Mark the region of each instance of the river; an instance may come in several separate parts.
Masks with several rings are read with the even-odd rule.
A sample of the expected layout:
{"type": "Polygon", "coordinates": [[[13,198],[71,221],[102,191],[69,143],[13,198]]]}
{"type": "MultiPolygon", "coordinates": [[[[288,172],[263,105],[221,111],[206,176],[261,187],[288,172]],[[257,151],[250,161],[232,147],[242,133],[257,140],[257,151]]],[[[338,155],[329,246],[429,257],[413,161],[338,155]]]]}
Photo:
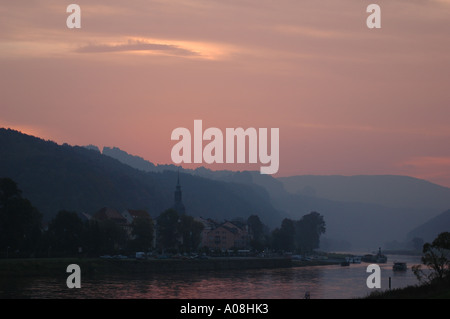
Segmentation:
{"type": "MultiPolygon", "coordinates": [[[[171,274],[163,273],[141,276],[143,275],[97,276],[93,278],[81,277],[81,289],[70,289],[66,287],[65,277],[9,278],[3,280],[0,289],[0,298],[53,298],[124,299],[128,298],[139,299],[295,299],[304,298],[305,292],[309,292],[312,299],[345,299],[363,297],[374,290],[367,287],[366,283],[367,277],[371,274],[366,272],[368,263],[361,263],[348,266],[333,265],[271,269],[215,271],[199,272],[182,272],[171,274]]],[[[418,284],[418,282],[411,269],[412,264],[420,264],[420,257],[412,256],[388,255],[388,263],[380,264],[381,270],[381,290],[389,289],[389,277],[391,277],[392,289],[418,284]],[[394,261],[406,262],[409,269],[405,272],[394,272],[391,267],[394,261]]]]}

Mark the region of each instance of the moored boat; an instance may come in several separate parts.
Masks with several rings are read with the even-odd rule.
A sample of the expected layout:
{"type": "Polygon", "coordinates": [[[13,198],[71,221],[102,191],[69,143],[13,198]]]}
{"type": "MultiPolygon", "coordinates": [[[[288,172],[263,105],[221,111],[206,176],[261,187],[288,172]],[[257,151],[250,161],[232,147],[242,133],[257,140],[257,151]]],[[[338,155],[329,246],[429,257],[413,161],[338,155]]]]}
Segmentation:
{"type": "Polygon", "coordinates": [[[394,262],[393,269],[393,271],[406,271],[407,269],[407,264],[404,262],[394,262]]]}
{"type": "Polygon", "coordinates": [[[362,261],[369,263],[386,263],[387,261],[387,256],[381,253],[381,248],[379,248],[379,250],[377,254],[375,255],[369,254],[365,255],[362,257],[362,261]]]}

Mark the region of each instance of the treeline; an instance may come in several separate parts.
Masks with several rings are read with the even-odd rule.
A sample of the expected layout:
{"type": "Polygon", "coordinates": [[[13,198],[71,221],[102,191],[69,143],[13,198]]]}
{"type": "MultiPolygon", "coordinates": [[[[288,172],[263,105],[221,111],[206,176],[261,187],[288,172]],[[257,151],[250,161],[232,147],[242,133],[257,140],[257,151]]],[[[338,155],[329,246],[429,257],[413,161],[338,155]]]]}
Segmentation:
{"type": "Polygon", "coordinates": [[[1,178],[0,184],[0,252],[7,257],[16,252],[36,252],[41,241],[41,224],[42,216],[35,207],[33,207],[30,201],[22,197],[21,192],[14,181],[8,178],[1,178]]]}
{"type": "Polygon", "coordinates": [[[152,218],[136,217],[130,225],[118,224],[111,220],[104,220],[100,221],[95,219],[83,221],[76,212],[60,211],[50,223],[47,231],[43,232],[42,240],[43,246],[48,247],[48,256],[70,256],[77,255],[98,256],[104,254],[131,254],[138,251],[148,252],[155,249],[160,252],[167,250],[174,252],[189,253],[197,249],[200,243],[203,224],[194,220],[193,216],[179,215],[174,209],[169,209],[160,214],[156,222],[152,218]]]}
{"type": "Polygon", "coordinates": [[[169,209],[161,214],[155,229],[155,222],[150,218],[135,218],[131,225],[120,225],[111,220],[98,221],[94,219],[83,221],[76,212],[62,210],[53,218],[44,230],[41,225],[42,216],[31,204],[27,199],[22,198],[21,193],[16,184],[11,179],[0,179],[0,256],[9,257],[56,257],[81,255],[86,256],[97,256],[101,254],[112,254],[152,250],[156,232],[158,236],[158,249],[167,249],[189,252],[200,244],[203,225],[190,216],[185,215],[179,216],[176,211],[169,209]]]}
{"type": "Polygon", "coordinates": [[[257,215],[253,215],[248,218],[247,223],[252,239],[250,243],[252,249],[257,251],[268,250],[274,252],[285,252],[310,253],[319,248],[320,242],[320,236],[326,232],[326,225],[323,216],[316,212],[312,212],[297,220],[286,218],[282,221],[281,225],[270,232],[268,227],[262,223],[257,215]]]}
{"type": "Polygon", "coordinates": [[[102,254],[114,254],[153,250],[156,241],[156,249],[164,251],[166,249],[179,252],[190,252],[200,245],[203,224],[194,220],[192,216],[180,215],[171,208],[160,214],[157,224],[152,218],[136,217],[130,225],[118,224],[112,220],[84,220],[75,212],[62,210],[50,221],[47,227],[42,227],[42,216],[29,200],[23,198],[17,184],[9,178],[0,178],[0,256],[9,257],[55,257],[78,256],[98,256],[102,254]]]}
{"type": "MultiPolygon", "coordinates": [[[[97,256],[107,254],[130,254],[137,251],[142,251],[146,252],[154,250],[160,253],[190,253],[198,250],[201,244],[204,225],[189,215],[181,215],[172,209],[166,210],[160,214],[156,221],[149,217],[136,217],[130,225],[118,224],[111,220],[98,220],[94,219],[84,220],[76,212],[63,210],[59,211],[46,227],[42,227],[42,216],[29,200],[23,198],[20,190],[15,182],[8,178],[0,178],[0,256],[9,258],[14,257],[55,257],[78,256],[97,256]]],[[[322,216],[318,212],[313,212],[304,216],[299,220],[284,219],[279,227],[270,232],[269,227],[262,223],[258,215],[252,215],[246,220],[241,220],[241,225],[246,225],[250,240],[248,248],[256,252],[264,251],[291,252],[310,252],[319,247],[320,237],[325,231],[325,223],[322,216]]],[[[202,252],[209,252],[208,247],[201,247],[202,252]]]]}
{"type": "MultiPolygon", "coordinates": [[[[12,130],[0,128],[0,177],[10,177],[26,192],[26,196],[43,215],[44,220],[51,220],[61,208],[77,212],[93,212],[106,205],[122,212],[128,208],[131,203],[136,207],[144,209],[152,216],[156,216],[173,205],[173,193],[177,177],[177,170],[159,172],[145,172],[131,167],[113,158],[79,146],[61,145],[12,130]]],[[[264,188],[250,183],[221,181],[184,173],[180,169],[180,173],[185,199],[184,204],[197,214],[219,220],[226,216],[230,218],[245,216],[250,212],[256,212],[267,222],[274,223],[280,219],[278,210],[274,208],[264,188]]]]}

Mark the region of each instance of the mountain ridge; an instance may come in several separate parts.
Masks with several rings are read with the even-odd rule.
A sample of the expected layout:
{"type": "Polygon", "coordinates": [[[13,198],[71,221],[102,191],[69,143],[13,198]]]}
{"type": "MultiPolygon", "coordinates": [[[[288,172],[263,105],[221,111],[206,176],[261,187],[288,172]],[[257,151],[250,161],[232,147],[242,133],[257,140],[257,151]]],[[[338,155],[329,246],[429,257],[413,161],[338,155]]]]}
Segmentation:
{"type": "MultiPolygon", "coordinates": [[[[403,240],[412,229],[420,225],[441,212],[440,207],[415,207],[414,204],[403,200],[396,202],[356,199],[338,197],[332,198],[314,196],[315,194],[287,191],[285,182],[285,178],[275,178],[269,175],[264,175],[256,171],[215,171],[202,167],[195,169],[179,169],[186,173],[215,180],[248,184],[255,184],[265,188],[274,207],[292,219],[297,219],[312,211],[317,211],[321,213],[329,226],[325,238],[332,237],[334,241],[366,243],[380,241],[388,242],[399,240],[403,240]]],[[[325,176],[304,175],[310,178],[329,179],[337,178],[351,180],[366,179],[385,180],[387,184],[392,179],[422,184],[445,189],[444,187],[432,183],[407,176],[391,175],[366,175],[344,176],[335,175],[325,176]]],[[[131,164],[136,157],[114,147],[116,151],[109,155],[120,154],[123,161],[131,164]]],[[[381,191],[375,187],[369,191],[369,194],[381,191]]],[[[158,166],[148,166],[154,170],[158,170],[158,166]]],[[[174,165],[168,169],[178,169],[174,165]]],[[[303,177],[303,175],[293,176],[293,178],[303,177]]]]}
{"type": "Polygon", "coordinates": [[[123,156],[122,161],[129,156],[139,161],[147,170],[134,168],[108,155],[101,154],[98,148],[91,144],[88,148],[66,144],[60,145],[11,130],[0,129],[0,177],[10,177],[16,181],[26,197],[50,219],[58,210],[65,209],[91,213],[105,206],[119,209],[145,209],[154,217],[173,205],[173,195],[178,172],[180,173],[183,195],[183,200],[189,215],[207,217],[220,220],[240,217],[245,218],[252,214],[258,214],[263,222],[273,229],[278,226],[283,218],[299,219],[312,211],[316,211],[323,215],[327,226],[324,241],[328,243],[328,247],[340,248],[329,244],[335,242],[348,242],[353,244],[353,248],[374,249],[391,240],[403,240],[410,231],[443,211],[437,208],[419,208],[409,205],[390,206],[385,203],[340,200],[323,198],[302,192],[287,192],[284,181],[255,171],[215,171],[202,167],[193,170],[185,169],[172,165],[157,165],[145,163],[143,158],[136,157],[114,147],[105,148],[123,156]]]}
{"type": "MultiPolygon", "coordinates": [[[[111,157],[101,154],[95,150],[65,144],[61,145],[12,130],[0,129],[0,177],[9,177],[16,181],[23,193],[44,215],[45,219],[51,219],[58,211],[63,209],[89,213],[93,213],[106,205],[119,210],[129,209],[146,209],[154,218],[163,211],[173,206],[173,195],[178,177],[176,171],[144,172],[126,165],[111,157]]],[[[252,214],[258,213],[265,223],[274,223],[280,220],[279,212],[268,202],[266,191],[260,187],[238,184],[230,184],[181,173],[183,200],[189,215],[219,219],[240,217],[245,218],[252,214]]]]}
{"type": "Polygon", "coordinates": [[[425,180],[403,175],[356,175],[352,176],[334,175],[301,175],[295,176],[278,178],[289,192],[312,197],[323,198],[339,201],[368,203],[375,204],[380,204],[392,207],[415,208],[427,209],[428,208],[436,209],[441,211],[450,208],[450,188],[435,184],[425,180]]]}
{"type": "Polygon", "coordinates": [[[430,219],[421,225],[417,227],[412,230],[407,234],[407,238],[412,239],[415,237],[418,238],[422,238],[426,242],[431,242],[442,232],[450,232],[450,209],[449,209],[434,217],[430,219]]]}

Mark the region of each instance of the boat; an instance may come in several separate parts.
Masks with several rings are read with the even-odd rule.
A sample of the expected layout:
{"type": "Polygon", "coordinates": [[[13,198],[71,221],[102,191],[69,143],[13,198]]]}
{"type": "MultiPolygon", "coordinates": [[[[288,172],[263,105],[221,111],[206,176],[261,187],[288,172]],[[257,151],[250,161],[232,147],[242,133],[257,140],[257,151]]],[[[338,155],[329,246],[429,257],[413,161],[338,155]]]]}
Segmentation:
{"type": "Polygon", "coordinates": [[[381,248],[379,248],[379,251],[375,257],[376,257],[376,263],[386,263],[387,261],[387,256],[383,255],[381,252],[381,248]]]}
{"type": "Polygon", "coordinates": [[[360,264],[362,259],[362,257],[360,256],[348,256],[350,257],[346,257],[346,261],[350,262],[348,263],[356,264],[360,264]]]}
{"type": "Polygon", "coordinates": [[[367,263],[371,263],[375,262],[375,259],[374,255],[370,254],[367,254],[362,257],[362,261],[367,263]]]}
{"type": "Polygon", "coordinates": [[[394,262],[393,269],[393,271],[406,271],[407,269],[407,264],[404,262],[394,262]]]}
{"type": "Polygon", "coordinates": [[[369,263],[386,263],[387,261],[387,256],[381,253],[381,248],[379,248],[379,250],[377,254],[375,255],[368,254],[363,256],[362,259],[362,261],[369,263]]]}

